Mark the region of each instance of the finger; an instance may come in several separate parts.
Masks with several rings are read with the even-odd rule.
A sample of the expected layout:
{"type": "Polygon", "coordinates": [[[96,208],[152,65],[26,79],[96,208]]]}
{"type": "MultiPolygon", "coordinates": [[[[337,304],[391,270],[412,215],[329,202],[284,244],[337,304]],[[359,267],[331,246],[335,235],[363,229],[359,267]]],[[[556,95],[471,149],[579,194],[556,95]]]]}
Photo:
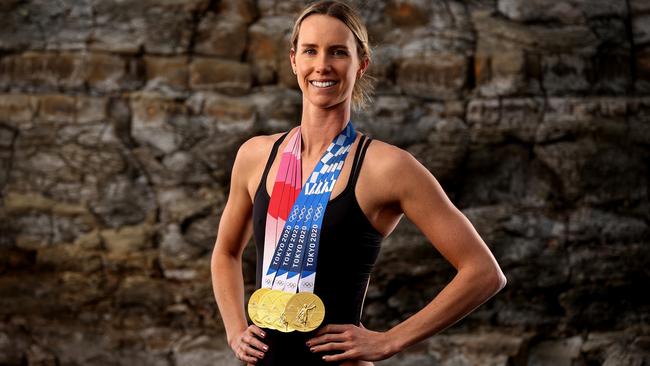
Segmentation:
{"type": "Polygon", "coordinates": [[[256,361],[259,357],[260,359],[264,357],[264,353],[261,351],[254,348],[247,344],[243,344],[242,347],[245,354],[256,359],[256,361]]]}
{"type": "Polygon", "coordinates": [[[256,349],[256,351],[260,351],[264,352],[268,350],[268,346],[256,338],[254,334],[250,334],[246,333],[242,338],[242,341],[247,345],[252,347],[256,349]]]}
{"type": "Polygon", "coordinates": [[[349,337],[344,333],[333,333],[329,334],[324,334],[315,338],[310,339],[307,343],[308,346],[314,346],[331,342],[340,342],[347,341],[349,337]]]}
{"type": "Polygon", "coordinates": [[[328,333],[339,333],[343,332],[351,327],[351,325],[349,324],[329,324],[319,330],[316,334],[317,336],[320,335],[328,333]]]}
{"type": "Polygon", "coordinates": [[[356,353],[354,350],[350,349],[342,353],[333,355],[326,355],[321,358],[324,360],[330,362],[335,361],[339,361],[348,359],[352,359],[356,358],[356,353]]]}
{"type": "Polygon", "coordinates": [[[341,351],[345,351],[349,349],[350,348],[350,344],[346,342],[329,342],[331,343],[327,343],[316,346],[311,347],[310,350],[312,352],[317,352],[334,351],[336,350],[341,351]]]}
{"type": "Polygon", "coordinates": [[[257,358],[251,356],[247,354],[243,351],[241,351],[236,354],[236,355],[238,359],[247,363],[254,364],[257,362],[257,358]]]}
{"type": "Polygon", "coordinates": [[[257,326],[253,324],[249,326],[248,330],[260,337],[263,338],[267,335],[266,334],[262,329],[257,326]]]}

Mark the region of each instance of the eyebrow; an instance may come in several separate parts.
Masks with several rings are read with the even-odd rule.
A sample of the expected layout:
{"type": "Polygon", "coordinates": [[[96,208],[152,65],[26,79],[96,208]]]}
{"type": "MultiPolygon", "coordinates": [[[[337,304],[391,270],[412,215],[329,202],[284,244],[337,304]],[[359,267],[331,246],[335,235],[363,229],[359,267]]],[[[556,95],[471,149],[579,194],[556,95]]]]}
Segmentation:
{"type": "MultiPolygon", "coordinates": [[[[318,45],[311,43],[304,43],[300,45],[303,48],[318,48],[318,45]]],[[[330,49],[335,48],[342,48],[346,49],[348,48],[346,45],[342,44],[336,44],[329,46],[330,49]]]]}

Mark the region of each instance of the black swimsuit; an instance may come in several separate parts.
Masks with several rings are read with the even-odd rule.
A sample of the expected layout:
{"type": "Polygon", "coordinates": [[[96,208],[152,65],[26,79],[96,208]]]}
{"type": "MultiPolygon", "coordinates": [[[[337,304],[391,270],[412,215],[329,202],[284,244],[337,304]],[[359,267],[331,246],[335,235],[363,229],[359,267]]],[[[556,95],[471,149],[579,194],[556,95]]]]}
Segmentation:
{"type": "MultiPolygon", "coordinates": [[[[345,189],[328,203],[323,220],[318,256],[317,273],[314,292],[323,300],[326,310],[325,318],[322,324],[352,324],[359,325],[362,307],[371,271],[377,258],[383,237],[371,224],[359,206],[354,192],[359,172],[368,146],[372,139],[362,135],[356,150],[349,180],[345,189]]],[[[296,331],[288,333],[265,329],[267,336],[262,340],[270,348],[256,365],[275,366],[298,365],[337,365],[340,363],[326,362],[320,358],[326,353],[312,354],[304,343],[313,336],[315,332],[305,333],[296,331]]],[[[266,189],[267,176],[278,151],[279,146],[288,134],[287,131],[274,144],[255,196],[253,206],[253,228],[257,254],[256,288],[260,288],[264,247],[265,223],[270,197],[266,189]]]]}

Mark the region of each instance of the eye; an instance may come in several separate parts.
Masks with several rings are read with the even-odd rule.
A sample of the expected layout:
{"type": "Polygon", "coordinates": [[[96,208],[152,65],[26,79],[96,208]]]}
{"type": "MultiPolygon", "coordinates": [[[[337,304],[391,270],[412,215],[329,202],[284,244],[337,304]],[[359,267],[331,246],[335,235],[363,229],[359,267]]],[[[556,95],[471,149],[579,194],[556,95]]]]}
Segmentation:
{"type": "Polygon", "coordinates": [[[346,56],[348,55],[347,51],[346,51],[342,49],[339,49],[334,51],[334,55],[339,56],[346,56]]]}
{"type": "Polygon", "coordinates": [[[304,55],[305,54],[309,54],[312,55],[316,54],[316,50],[312,48],[307,48],[303,50],[304,55]]]}

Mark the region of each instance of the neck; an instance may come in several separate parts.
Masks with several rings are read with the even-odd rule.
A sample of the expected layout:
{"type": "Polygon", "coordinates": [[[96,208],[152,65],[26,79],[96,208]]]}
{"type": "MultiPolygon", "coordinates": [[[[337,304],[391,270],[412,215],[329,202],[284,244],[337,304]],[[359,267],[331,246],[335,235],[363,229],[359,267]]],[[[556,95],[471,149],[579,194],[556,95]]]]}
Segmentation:
{"type": "Polygon", "coordinates": [[[303,158],[308,159],[314,158],[319,159],[330,144],[346,125],[350,118],[350,102],[346,101],[327,109],[318,108],[310,104],[303,101],[303,109],[301,123],[302,146],[303,158]]]}

